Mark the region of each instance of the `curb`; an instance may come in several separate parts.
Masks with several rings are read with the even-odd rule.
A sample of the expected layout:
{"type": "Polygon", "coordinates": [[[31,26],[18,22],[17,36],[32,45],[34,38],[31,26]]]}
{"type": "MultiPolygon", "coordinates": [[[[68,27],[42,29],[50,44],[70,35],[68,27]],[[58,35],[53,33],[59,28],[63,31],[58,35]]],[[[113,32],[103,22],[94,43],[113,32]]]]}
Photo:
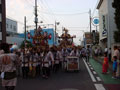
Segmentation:
{"type": "MultiPolygon", "coordinates": [[[[102,58],[93,56],[92,58],[99,63],[102,64],[103,62],[102,58]]],[[[109,72],[112,72],[112,63],[109,62],[109,68],[107,68],[111,71],[109,72]]]]}

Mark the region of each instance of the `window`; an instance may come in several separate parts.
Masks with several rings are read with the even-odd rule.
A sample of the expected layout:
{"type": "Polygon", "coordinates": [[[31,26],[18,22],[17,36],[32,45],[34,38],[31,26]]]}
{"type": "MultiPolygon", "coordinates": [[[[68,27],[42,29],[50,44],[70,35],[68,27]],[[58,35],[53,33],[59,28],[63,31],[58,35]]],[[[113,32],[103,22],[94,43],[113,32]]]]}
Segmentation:
{"type": "Polygon", "coordinates": [[[12,25],[10,27],[12,30],[12,25]]]}
{"type": "Polygon", "coordinates": [[[16,26],[14,26],[13,30],[16,31],[16,26]]]}
{"type": "Polygon", "coordinates": [[[9,28],[9,26],[10,25],[6,24],[6,27],[9,28]]]}

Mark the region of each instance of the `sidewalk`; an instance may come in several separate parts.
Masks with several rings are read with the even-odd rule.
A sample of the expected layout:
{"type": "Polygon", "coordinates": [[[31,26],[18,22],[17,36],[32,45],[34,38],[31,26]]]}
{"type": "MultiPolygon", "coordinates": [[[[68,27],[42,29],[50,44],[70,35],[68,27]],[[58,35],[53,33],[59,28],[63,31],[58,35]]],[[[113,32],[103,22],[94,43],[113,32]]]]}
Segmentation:
{"type": "MultiPolygon", "coordinates": [[[[95,60],[101,64],[103,64],[104,58],[104,56],[100,56],[96,57],[93,57],[94,61],[95,60]]],[[[112,71],[112,62],[109,62],[109,69],[111,73],[112,71]]]]}
{"type": "Polygon", "coordinates": [[[94,69],[100,77],[104,83],[105,84],[119,84],[120,87],[120,79],[113,79],[112,77],[111,64],[110,65],[109,69],[110,69],[108,74],[102,74],[102,60],[100,61],[101,60],[96,60],[92,58],[90,58],[90,63],[94,69]]]}

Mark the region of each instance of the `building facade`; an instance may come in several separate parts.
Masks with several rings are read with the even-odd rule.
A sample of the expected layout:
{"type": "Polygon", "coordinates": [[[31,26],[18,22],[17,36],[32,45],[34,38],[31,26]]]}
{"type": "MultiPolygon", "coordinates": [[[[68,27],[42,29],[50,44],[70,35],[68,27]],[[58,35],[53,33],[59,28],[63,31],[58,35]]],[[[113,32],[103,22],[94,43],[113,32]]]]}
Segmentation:
{"type": "Polygon", "coordinates": [[[92,34],[89,32],[85,32],[84,35],[84,47],[91,46],[93,45],[93,41],[92,34]]]}
{"type": "Polygon", "coordinates": [[[6,18],[6,32],[8,36],[15,36],[13,35],[17,34],[17,30],[18,32],[17,28],[18,30],[17,21],[9,19],[10,18],[6,18]]]}
{"type": "Polygon", "coordinates": [[[115,14],[114,16],[115,11],[113,7],[112,8],[112,4],[114,0],[100,0],[98,5],[97,8],[99,11],[99,17],[100,21],[99,25],[100,39],[100,46],[104,47],[103,48],[107,47],[110,48],[113,43],[114,45],[114,36],[113,38],[114,34],[114,31],[118,29],[116,29],[115,19],[114,21],[115,14]]]}
{"type": "Polygon", "coordinates": [[[7,0],[0,0],[0,42],[6,42],[6,14],[5,1],[7,0]]]}
{"type": "Polygon", "coordinates": [[[12,44],[16,43],[19,47],[24,40],[24,38],[20,38],[18,34],[18,26],[17,21],[7,18],[6,19],[6,41],[8,44],[12,44]]]}

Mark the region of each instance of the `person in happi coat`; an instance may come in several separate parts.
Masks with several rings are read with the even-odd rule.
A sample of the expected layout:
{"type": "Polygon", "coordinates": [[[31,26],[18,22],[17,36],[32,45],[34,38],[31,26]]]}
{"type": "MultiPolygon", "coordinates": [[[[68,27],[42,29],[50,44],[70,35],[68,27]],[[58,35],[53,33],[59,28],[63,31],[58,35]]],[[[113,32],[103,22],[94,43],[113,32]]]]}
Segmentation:
{"type": "Polygon", "coordinates": [[[86,62],[89,62],[90,55],[91,51],[90,50],[90,46],[87,46],[86,53],[86,62]]]}
{"type": "Polygon", "coordinates": [[[40,76],[41,66],[41,56],[40,55],[42,50],[38,49],[37,53],[36,54],[37,63],[36,70],[36,76],[40,76]]]}
{"type": "Polygon", "coordinates": [[[9,53],[9,45],[4,43],[3,47],[0,47],[4,50],[5,54],[1,54],[0,57],[0,67],[2,82],[2,86],[5,87],[6,90],[14,90],[17,82],[17,75],[16,71],[18,66],[20,66],[21,63],[19,58],[16,54],[15,55],[16,51],[14,48],[14,53],[9,53]]]}
{"type": "Polygon", "coordinates": [[[62,58],[62,56],[59,48],[57,46],[54,51],[54,60],[55,64],[54,62],[53,72],[57,72],[59,70],[60,66],[60,62],[62,58]]]}
{"type": "Polygon", "coordinates": [[[50,75],[50,68],[51,64],[55,64],[54,63],[54,60],[53,55],[49,48],[50,47],[46,48],[44,52],[44,56],[42,62],[42,75],[43,73],[42,77],[47,79],[50,75]],[[53,63],[51,63],[51,62],[52,62],[53,63]]]}
{"type": "Polygon", "coordinates": [[[23,62],[22,63],[24,68],[22,69],[24,76],[23,74],[23,78],[28,78],[29,74],[29,57],[30,55],[28,50],[24,55],[23,62]]]}
{"type": "Polygon", "coordinates": [[[108,65],[109,67],[108,60],[107,53],[105,51],[104,55],[104,59],[102,69],[102,73],[105,74],[108,72],[108,65]]]}
{"type": "Polygon", "coordinates": [[[36,72],[37,60],[36,55],[37,57],[36,52],[35,50],[32,50],[30,57],[29,65],[30,73],[31,76],[34,77],[36,76],[36,72]]]}
{"type": "Polygon", "coordinates": [[[62,50],[63,62],[63,69],[66,70],[67,68],[67,58],[66,58],[69,54],[66,49],[67,48],[63,48],[62,50]]]}
{"type": "Polygon", "coordinates": [[[70,56],[79,56],[79,52],[78,52],[77,48],[73,48],[73,49],[70,54],[70,56]]]}
{"type": "Polygon", "coordinates": [[[63,58],[62,54],[61,47],[58,47],[58,52],[57,50],[58,55],[57,53],[58,57],[57,57],[59,60],[59,68],[62,68],[63,62],[63,58]]]}

